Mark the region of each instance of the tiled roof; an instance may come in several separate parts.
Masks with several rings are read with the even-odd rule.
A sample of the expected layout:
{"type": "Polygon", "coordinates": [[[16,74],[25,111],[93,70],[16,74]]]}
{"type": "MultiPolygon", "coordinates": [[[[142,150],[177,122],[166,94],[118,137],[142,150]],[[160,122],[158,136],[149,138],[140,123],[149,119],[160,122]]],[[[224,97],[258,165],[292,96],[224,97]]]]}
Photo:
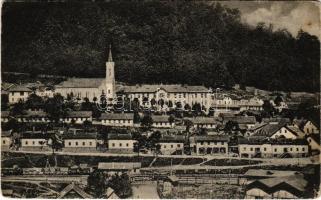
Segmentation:
{"type": "Polygon", "coordinates": [[[1,111],[1,117],[9,117],[10,112],[8,111],[1,111]]]}
{"type": "Polygon", "coordinates": [[[73,190],[79,195],[83,198],[86,199],[92,199],[93,197],[89,194],[88,194],[78,186],[76,185],[72,182],[72,183],[65,187],[60,193],[58,197],[58,199],[62,199],[64,197],[72,190],[73,190]]]}
{"type": "Polygon", "coordinates": [[[130,134],[114,134],[110,133],[112,134],[108,134],[108,140],[132,140],[132,135],[130,134]]]}
{"type": "Polygon", "coordinates": [[[164,136],[160,138],[159,142],[164,143],[169,143],[173,142],[172,143],[176,142],[180,142],[181,143],[185,142],[185,137],[183,136],[178,135],[174,136],[164,136]]]}
{"type": "Polygon", "coordinates": [[[267,123],[272,122],[285,123],[289,123],[290,121],[290,119],[288,118],[264,118],[263,117],[262,122],[267,123]]]}
{"type": "Polygon", "coordinates": [[[209,117],[195,117],[193,118],[184,118],[184,120],[189,120],[195,124],[215,124],[220,123],[216,120],[218,120],[217,118],[209,117]]]}
{"type": "Polygon", "coordinates": [[[320,144],[320,134],[318,133],[311,133],[313,134],[309,134],[307,137],[307,138],[311,137],[313,140],[319,144],[320,144]]]}
{"type": "Polygon", "coordinates": [[[154,122],[169,122],[169,116],[167,115],[153,115],[151,116],[153,121],[154,122]]]}
{"type": "Polygon", "coordinates": [[[1,137],[11,137],[12,130],[8,130],[10,131],[1,131],[1,137]]]}
{"type": "Polygon", "coordinates": [[[266,125],[256,131],[253,135],[254,136],[262,136],[269,137],[271,136],[276,132],[281,129],[284,125],[285,124],[266,124],[266,125]]]}
{"type": "Polygon", "coordinates": [[[47,117],[48,115],[46,112],[42,111],[33,111],[28,110],[24,111],[24,114],[16,116],[19,117],[47,117]]]}
{"type": "Polygon", "coordinates": [[[236,116],[232,117],[225,117],[224,120],[226,122],[230,121],[234,121],[238,123],[239,124],[255,124],[256,122],[256,118],[253,116],[236,116]]]}
{"type": "Polygon", "coordinates": [[[126,93],[154,93],[158,91],[158,89],[161,89],[167,91],[165,92],[174,93],[201,93],[201,92],[205,93],[209,92],[209,89],[203,86],[199,86],[181,85],[177,85],[179,84],[173,85],[165,85],[161,84],[157,85],[144,84],[140,85],[128,86],[123,86],[122,88],[118,88],[126,93]]]}
{"type": "Polygon", "coordinates": [[[278,177],[265,179],[257,180],[259,181],[265,185],[270,188],[276,188],[272,191],[276,191],[280,190],[277,186],[281,184],[282,183],[284,183],[295,188],[300,191],[305,191],[305,187],[306,187],[308,182],[304,179],[302,175],[293,175],[295,176],[282,177],[278,177]]]}
{"type": "Polygon", "coordinates": [[[227,142],[229,141],[229,137],[224,135],[209,135],[205,136],[195,136],[194,139],[196,142],[207,141],[223,141],[227,142]]]}
{"type": "Polygon", "coordinates": [[[105,78],[69,78],[68,80],[64,81],[54,87],[58,88],[98,88],[102,85],[105,80],[105,78]]]}
{"type": "Polygon", "coordinates": [[[97,137],[97,133],[82,133],[72,134],[68,133],[70,134],[66,134],[62,137],[64,137],[64,139],[96,139],[97,137]]]}
{"type": "Polygon", "coordinates": [[[119,119],[126,120],[133,120],[134,116],[134,114],[132,113],[102,113],[100,119],[104,120],[108,119],[109,120],[115,120],[119,119]]]}
{"type": "Polygon", "coordinates": [[[272,139],[266,140],[268,139],[263,139],[263,140],[260,138],[250,137],[252,138],[239,138],[238,141],[239,144],[257,145],[267,144],[280,145],[308,145],[307,141],[304,139],[272,139]]]}
{"type": "Polygon", "coordinates": [[[256,169],[250,169],[243,175],[245,176],[249,176],[266,177],[282,177],[294,175],[298,174],[302,174],[300,172],[296,171],[288,171],[274,170],[256,169]]]}
{"type": "Polygon", "coordinates": [[[8,90],[11,92],[31,92],[33,91],[26,86],[27,85],[17,85],[12,87],[8,90]]]}
{"type": "Polygon", "coordinates": [[[21,138],[24,139],[47,139],[49,138],[49,134],[38,132],[27,132],[23,133],[21,138]]]}
{"type": "Polygon", "coordinates": [[[107,170],[128,170],[141,168],[141,163],[139,162],[99,162],[98,165],[98,169],[107,170]]]}
{"type": "Polygon", "coordinates": [[[67,112],[67,117],[81,117],[85,118],[83,117],[89,118],[87,117],[92,117],[92,111],[71,111],[67,112]]]}

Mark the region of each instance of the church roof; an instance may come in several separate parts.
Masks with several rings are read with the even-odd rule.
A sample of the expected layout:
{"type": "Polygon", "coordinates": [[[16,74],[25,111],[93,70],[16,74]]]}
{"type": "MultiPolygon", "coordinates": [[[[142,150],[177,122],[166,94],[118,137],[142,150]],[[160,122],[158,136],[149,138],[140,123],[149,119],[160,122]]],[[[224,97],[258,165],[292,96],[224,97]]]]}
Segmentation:
{"type": "Polygon", "coordinates": [[[99,88],[105,80],[105,78],[70,78],[65,81],[61,82],[60,84],[56,85],[56,88],[99,88]]]}
{"type": "Polygon", "coordinates": [[[182,85],[174,84],[170,85],[154,84],[141,84],[143,85],[125,86],[121,87],[123,88],[118,88],[126,93],[153,93],[158,91],[156,90],[162,89],[170,93],[199,93],[203,92],[206,93],[209,91],[208,88],[207,88],[203,86],[196,86],[182,85]]]}
{"type": "Polygon", "coordinates": [[[58,197],[58,199],[60,199],[66,196],[69,192],[73,190],[74,191],[81,197],[85,199],[89,199],[93,198],[92,196],[84,191],[78,186],[73,183],[70,184],[63,189],[60,193],[58,197]]]}

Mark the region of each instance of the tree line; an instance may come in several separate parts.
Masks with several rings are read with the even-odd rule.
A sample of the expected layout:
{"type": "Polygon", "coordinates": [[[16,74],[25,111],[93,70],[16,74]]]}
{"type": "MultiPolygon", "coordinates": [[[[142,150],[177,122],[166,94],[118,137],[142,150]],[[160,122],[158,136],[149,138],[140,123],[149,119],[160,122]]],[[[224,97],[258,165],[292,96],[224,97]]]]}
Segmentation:
{"type": "Polygon", "coordinates": [[[133,84],[144,83],[177,83],[215,87],[223,86],[230,87],[236,83],[249,86],[255,86],[262,89],[290,91],[305,91],[312,92],[319,91],[319,79],[320,43],[317,37],[301,30],[297,36],[293,36],[286,30],[274,30],[272,25],[268,25],[261,23],[254,27],[242,23],[240,19],[241,14],[239,10],[226,7],[218,3],[174,1],[167,2],[151,1],[113,1],[105,3],[75,3],[55,4],[27,3],[4,3],[3,7],[2,58],[2,65],[3,71],[29,72],[33,74],[50,74],[81,77],[104,77],[109,44],[112,44],[113,55],[116,63],[116,80],[133,84]]]}

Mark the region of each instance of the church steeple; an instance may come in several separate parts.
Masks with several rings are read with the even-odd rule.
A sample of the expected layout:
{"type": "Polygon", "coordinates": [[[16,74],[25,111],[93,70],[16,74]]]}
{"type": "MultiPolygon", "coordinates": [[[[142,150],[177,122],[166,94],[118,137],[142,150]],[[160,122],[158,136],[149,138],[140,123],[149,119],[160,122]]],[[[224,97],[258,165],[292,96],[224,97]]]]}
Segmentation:
{"type": "Polygon", "coordinates": [[[109,48],[109,53],[108,58],[108,62],[113,62],[112,56],[111,45],[110,43],[109,48]]]}

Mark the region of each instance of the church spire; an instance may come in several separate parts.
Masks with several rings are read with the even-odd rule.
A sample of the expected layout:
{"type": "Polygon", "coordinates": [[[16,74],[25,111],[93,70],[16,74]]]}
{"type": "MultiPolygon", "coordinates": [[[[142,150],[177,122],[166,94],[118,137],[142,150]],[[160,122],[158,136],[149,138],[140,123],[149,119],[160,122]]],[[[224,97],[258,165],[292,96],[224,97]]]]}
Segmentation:
{"type": "Polygon", "coordinates": [[[108,62],[113,62],[111,48],[111,43],[109,46],[109,51],[108,62]]]}

